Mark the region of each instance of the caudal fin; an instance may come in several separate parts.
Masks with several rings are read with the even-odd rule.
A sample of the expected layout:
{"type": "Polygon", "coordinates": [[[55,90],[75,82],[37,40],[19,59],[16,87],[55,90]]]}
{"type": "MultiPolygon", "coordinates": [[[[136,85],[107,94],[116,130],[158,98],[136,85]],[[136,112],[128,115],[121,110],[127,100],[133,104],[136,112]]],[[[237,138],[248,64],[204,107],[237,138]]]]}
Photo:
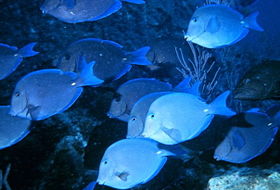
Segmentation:
{"type": "MultiPolygon", "coordinates": [[[[193,158],[197,153],[196,153],[192,150],[180,144],[174,145],[166,145],[160,144],[157,146],[161,149],[166,151],[167,155],[168,156],[172,156],[176,158],[178,158],[185,162],[186,162],[193,158]]],[[[164,155],[164,152],[163,153],[164,155]]]]}
{"type": "Polygon", "coordinates": [[[227,99],[230,93],[230,91],[227,91],[223,93],[216,98],[210,105],[211,112],[214,114],[228,116],[232,116],[236,114],[236,113],[229,108],[227,107],[226,102],[227,99]]]}
{"type": "Polygon", "coordinates": [[[94,190],[95,186],[96,186],[97,182],[94,181],[89,184],[84,188],[82,189],[85,190],[94,190]]]}
{"type": "Polygon", "coordinates": [[[136,4],[145,4],[145,1],[143,0],[121,0],[123,1],[136,4]]]}
{"type": "Polygon", "coordinates": [[[29,57],[39,54],[37,53],[40,53],[33,50],[34,46],[38,43],[32,42],[34,43],[30,43],[19,50],[18,55],[20,55],[22,57],[29,57]]]}
{"type": "Polygon", "coordinates": [[[84,56],[80,56],[79,59],[78,64],[79,78],[79,82],[78,86],[96,86],[102,84],[104,81],[95,76],[93,72],[93,68],[95,63],[95,61],[93,61],[89,63],[87,63],[85,58],[84,56]]]}
{"type": "Polygon", "coordinates": [[[147,47],[143,47],[133,52],[129,52],[128,54],[129,58],[129,62],[130,64],[141,65],[152,65],[152,63],[147,59],[146,54],[149,52],[150,48],[151,47],[145,46],[147,47]]]}
{"type": "Polygon", "coordinates": [[[257,18],[259,14],[259,12],[253,12],[253,13],[249,15],[249,16],[244,19],[244,22],[246,26],[247,27],[254,30],[259,31],[264,31],[264,30],[257,22],[257,18]]]}

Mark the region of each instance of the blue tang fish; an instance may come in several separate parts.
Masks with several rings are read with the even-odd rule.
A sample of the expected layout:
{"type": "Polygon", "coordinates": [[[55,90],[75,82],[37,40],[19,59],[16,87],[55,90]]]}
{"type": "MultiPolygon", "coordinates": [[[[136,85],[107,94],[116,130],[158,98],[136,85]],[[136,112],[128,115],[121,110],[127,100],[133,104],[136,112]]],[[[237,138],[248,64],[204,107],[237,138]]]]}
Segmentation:
{"type": "Polygon", "coordinates": [[[0,80],[4,79],[5,78],[10,75],[13,71],[15,71],[25,57],[30,57],[35,55],[39,53],[33,50],[33,49],[36,44],[37,43],[31,43],[27,45],[20,49],[14,46],[10,46],[5,44],[0,43],[0,80]]]}
{"type": "Polygon", "coordinates": [[[76,23],[90,21],[94,21],[99,20],[108,16],[118,11],[122,6],[122,1],[138,4],[143,4],[146,2],[143,0],[45,0],[41,8],[42,12],[49,14],[64,22],[71,23],[76,23]]]}
{"type": "Polygon", "coordinates": [[[120,97],[113,99],[110,109],[108,113],[108,114],[110,118],[116,118],[121,120],[127,122],[129,118],[130,112],[135,103],[142,97],[150,93],[155,92],[165,91],[169,91],[173,88],[172,87],[169,83],[163,82],[156,79],[150,78],[136,78],[138,79],[133,79],[121,85],[117,90],[117,92],[120,96],[120,97]]]}
{"type": "Polygon", "coordinates": [[[146,117],[144,130],[142,136],[155,140],[163,144],[172,145],[185,141],[192,139],[197,136],[207,128],[211,122],[215,114],[220,115],[231,116],[236,114],[226,106],[226,102],[227,98],[230,93],[228,90],[218,97],[210,104],[208,104],[198,96],[188,93],[184,93],[176,92],[164,95],[160,97],[152,103],[149,109],[148,113],[146,117]]]}
{"type": "Polygon", "coordinates": [[[160,97],[169,93],[176,92],[183,92],[190,93],[195,95],[200,96],[199,88],[201,83],[199,81],[197,82],[192,86],[190,86],[191,77],[186,77],[184,80],[179,83],[176,87],[171,89],[172,90],[159,92],[150,93],[140,98],[134,105],[131,110],[129,117],[128,123],[127,138],[132,138],[141,136],[142,133],[144,129],[145,119],[151,105],[154,101],[160,97]]]}
{"type": "MultiPolygon", "coordinates": [[[[93,190],[96,183],[118,189],[127,189],[132,188],[140,184],[146,183],[152,179],[158,174],[165,164],[168,156],[177,156],[177,152],[175,154],[171,151],[159,148],[158,143],[150,139],[140,138],[136,138],[132,139],[124,139],[116,142],[106,149],[100,164],[98,177],[96,181],[88,185],[84,190],[93,190]]],[[[182,154],[189,153],[179,150],[175,150],[182,154]]]]}
{"type": "Polygon", "coordinates": [[[146,116],[150,107],[150,106],[155,100],[164,95],[173,92],[169,91],[171,92],[157,92],[146,95],[138,100],[133,107],[131,111],[130,116],[128,121],[127,136],[125,137],[130,138],[140,137],[143,132],[146,116]]]}
{"type": "Polygon", "coordinates": [[[251,29],[259,31],[264,31],[257,23],[256,19],[258,15],[258,11],[253,13],[247,17],[245,17],[240,13],[233,9],[227,6],[223,5],[208,5],[197,9],[194,13],[189,23],[187,32],[184,37],[186,40],[207,48],[215,48],[232,45],[243,39],[248,33],[250,28],[251,29]]]}
{"type": "Polygon", "coordinates": [[[107,81],[116,80],[120,78],[125,74],[131,69],[132,65],[149,65],[152,63],[147,60],[146,55],[150,48],[146,47],[141,48],[133,52],[128,52],[123,49],[123,46],[112,41],[92,38],[88,38],[79,40],[71,44],[57,61],[57,66],[61,69],[65,71],[76,71],[77,65],[77,57],[84,56],[87,62],[95,61],[95,64],[93,68],[93,74],[98,78],[102,80],[107,81]]]}
{"type": "Polygon", "coordinates": [[[10,106],[0,106],[0,150],[11,146],[19,142],[20,141],[29,134],[30,130],[29,129],[31,123],[30,120],[12,116],[9,114],[10,108],[10,106]]]}
{"type": "Polygon", "coordinates": [[[233,163],[243,163],[247,162],[263,153],[269,148],[272,143],[277,132],[280,126],[280,112],[273,117],[271,117],[265,113],[263,113],[256,111],[249,111],[244,113],[247,122],[253,126],[248,128],[245,127],[233,126],[225,138],[217,147],[215,151],[214,158],[217,160],[221,160],[233,163]]]}
{"type": "Polygon", "coordinates": [[[12,97],[11,106],[11,113],[12,115],[34,120],[42,120],[47,118],[51,116],[62,112],[69,108],[78,98],[81,94],[83,90],[82,86],[93,85],[99,84],[103,82],[98,79],[94,78],[92,74],[92,67],[94,66],[94,62],[88,63],[86,63],[84,58],[82,61],[83,62],[80,73],[68,72],[64,72],[58,69],[47,69],[35,71],[26,75],[18,82],[16,86],[12,97]]]}

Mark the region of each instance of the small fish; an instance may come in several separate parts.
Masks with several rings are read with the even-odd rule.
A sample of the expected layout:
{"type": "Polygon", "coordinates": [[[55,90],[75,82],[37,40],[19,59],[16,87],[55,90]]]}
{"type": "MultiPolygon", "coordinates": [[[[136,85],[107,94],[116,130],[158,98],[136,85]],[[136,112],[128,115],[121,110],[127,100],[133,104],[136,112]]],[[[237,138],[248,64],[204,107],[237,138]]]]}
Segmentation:
{"type": "Polygon", "coordinates": [[[280,61],[266,61],[261,64],[254,67],[246,73],[237,86],[233,93],[234,97],[234,98],[242,100],[252,100],[275,99],[279,99],[280,97],[280,61]]]}
{"type": "Polygon", "coordinates": [[[96,21],[111,15],[121,9],[122,5],[122,1],[138,4],[143,4],[146,2],[143,0],[45,0],[43,4],[40,9],[45,14],[51,15],[64,22],[71,23],[78,23],[83,22],[96,21]]]}
{"type": "Polygon", "coordinates": [[[165,164],[168,156],[176,156],[176,154],[188,154],[187,151],[180,152],[182,150],[175,150],[175,153],[171,151],[163,149],[158,147],[158,143],[150,139],[138,138],[132,139],[124,139],[116,142],[106,149],[100,164],[98,177],[96,181],[89,184],[84,190],[91,190],[95,188],[96,183],[118,189],[127,189],[132,188],[140,184],[146,183],[152,179],[158,174],[165,164]]]}
{"type": "Polygon", "coordinates": [[[81,94],[83,90],[82,86],[93,85],[99,84],[103,82],[98,79],[94,78],[92,74],[92,69],[95,63],[93,62],[87,64],[83,58],[83,67],[80,68],[80,73],[68,72],[64,72],[58,69],[47,69],[35,71],[24,76],[17,84],[12,97],[11,105],[11,109],[10,113],[14,116],[17,116],[33,120],[42,120],[47,118],[51,116],[62,112],[69,108],[78,98],[81,94]]]}
{"type": "Polygon", "coordinates": [[[30,57],[38,54],[39,52],[34,51],[33,49],[36,44],[37,43],[31,43],[27,45],[20,49],[14,46],[8,46],[10,45],[0,43],[0,80],[4,79],[17,69],[17,68],[21,63],[24,57],[30,57]]]}
{"type": "Polygon", "coordinates": [[[29,128],[31,123],[30,120],[12,116],[9,114],[10,108],[10,106],[0,106],[0,150],[11,146],[17,143],[27,136],[30,132],[29,128]]]}
{"type": "Polygon", "coordinates": [[[178,144],[178,143],[192,139],[197,136],[207,128],[211,122],[215,114],[220,115],[231,116],[236,114],[226,106],[226,102],[227,98],[230,93],[228,90],[218,97],[210,104],[208,104],[199,97],[189,93],[184,93],[176,92],[161,96],[155,101],[151,105],[147,114],[145,122],[145,127],[142,136],[155,140],[163,144],[170,145],[178,144]]]}
{"type": "Polygon", "coordinates": [[[227,6],[223,5],[207,5],[197,9],[193,15],[189,23],[188,30],[184,37],[186,40],[207,48],[217,48],[231,45],[236,43],[246,37],[250,29],[260,31],[264,31],[257,23],[256,19],[259,13],[255,12],[247,17],[245,17],[240,13],[233,9],[227,6]]]}
{"type": "Polygon", "coordinates": [[[191,77],[186,77],[184,80],[179,83],[176,87],[171,89],[172,90],[159,92],[150,93],[144,96],[137,101],[132,108],[130,113],[128,123],[127,138],[133,138],[141,136],[142,133],[144,129],[144,127],[146,116],[152,103],[157,99],[162,96],[176,91],[177,92],[183,92],[190,93],[195,95],[200,96],[199,88],[201,83],[202,82],[197,82],[192,86],[190,86],[191,77]]]}
{"type": "Polygon", "coordinates": [[[131,69],[132,65],[151,65],[151,62],[147,61],[146,55],[150,48],[146,47],[141,48],[133,52],[126,52],[121,45],[109,40],[104,40],[92,38],[88,38],[79,40],[70,45],[63,54],[57,61],[57,67],[64,71],[76,71],[77,65],[77,57],[84,56],[87,62],[95,61],[95,64],[93,68],[93,74],[98,78],[105,81],[117,80],[127,73],[131,69]]]}
{"type": "Polygon", "coordinates": [[[265,152],[269,148],[272,143],[277,132],[280,126],[280,111],[276,117],[272,118],[265,113],[254,111],[249,111],[244,113],[246,121],[252,125],[250,128],[233,126],[225,138],[217,147],[215,151],[214,158],[217,160],[221,160],[233,163],[244,163],[249,161],[265,152]]]}
{"type": "Polygon", "coordinates": [[[120,96],[119,98],[113,99],[108,115],[111,118],[116,118],[123,121],[127,122],[129,118],[130,112],[135,103],[142,97],[150,93],[164,91],[168,91],[172,90],[172,86],[168,83],[159,81],[159,80],[151,78],[136,78],[138,79],[133,79],[123,84],[118,88],[117,92],[120,96]]]}

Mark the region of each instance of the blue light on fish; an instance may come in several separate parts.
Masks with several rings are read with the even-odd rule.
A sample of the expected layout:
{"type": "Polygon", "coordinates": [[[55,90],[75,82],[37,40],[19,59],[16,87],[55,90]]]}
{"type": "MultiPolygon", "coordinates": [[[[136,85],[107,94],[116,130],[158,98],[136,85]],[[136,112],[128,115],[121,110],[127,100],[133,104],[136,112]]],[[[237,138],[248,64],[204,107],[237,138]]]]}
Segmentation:
{"type": "Polygon", "coordinates": [[[11,146],[17,143],[27,136],[30,132],[29,128],[31,123],[30,120],[12,116],[9,114],[10,108],[10,106],[0,106],[0,150],[11,146]]]}
{"type": "Polygon", "coordinates": [[[218,97],[210,104],[208,104],[199,97],[188,93],[172,93],[162,96],[152,103],[147,114],[145,122],[145,127],[142,136],[155,140],[163,144],[172,145],[177,144],[184,141],[189,140],[197,136],[208,127],[213,118],[215,114],[220,115],[230,116],[235,115],[235,112],[230,109],[226,106],[226,102],[227,98],[230,93],[228,90],[218,97]]]}
{"type": "Polygon", "coordinates": [[[258,24],[256,20],[258,12],[253,13],[247,17],[245,17],[240,13],[233,9],[227,6],[223,5],[208,5],[197,9],[194,13],[189,23],[187,32],[184,36],[186,40],[202,46],[208,48],[215,48],[232,45],[243,39],[248,33],[250,28],[251,29],[259,31],[264,31],[258,24]]]}
{"type": "Polygon", "coordinates": [[[275,136],[277,133],[280,126],[279,112],[272,117],[268,116],[266,113],[262,113],[257,111],[249,111],[244,113],[246,121],[253,127],[246,127],[232,126],[232,128],[229,132],[225,138],[218,146],[215,151],[214,158],[218,160],[221,160],[233,163],[245,163],[262,154],[269,148],[273,141],[275,136]]]}
{"type": "Polygon", "coordinates": [[[14,46],[12,46],[5,44],[0,43],[0,80],[4,79],[5,78],[10,75],[13,71],[15,71],[25,57],[30,57],[38,54],[39,52],[34,51],[33,49],[36,44],[37,43],[31,43],[27,45],[20,49],[14,46]]]}
{"type": "Polygon", "coordinates": [[[76,71],[78,61],[76,61],[80,56],[84,56],[87,62],[95,61],[93,69],[93,75],[101,80],[109,82],[120,78],[128,72],[129,72],[133,65],[151,65],[152,63],[146,59],[146,55],[150,49],[149,47],[143,47],[135,51],[131,52],[125,51],[123,46],[113,41],[93,38],[88,38],[79,40],[71,44],[65,51],[60,58],[56,61],[58,68],[64,71],[76,71]]]}
{"type": "Polygon", "coordinates": [[[138,4],[143,4],[146,2],[143,0],[45,0],[41,8],[42,12],[53,16],[62,21],[69,23],[76,23],[90,21],[96,21],[109,16],[114,13],[121,9],[122,5],[122,1],[138,4]]]}
{"type": "Polygon", "coordinates": [[[155,141],[149,139],[139,138],[135,138],[133,139],[126,139],[118,141],[108,147],[104,154],[100,164],[98,177],[97,181],[89,184],[90,185],[83,190],[91,190],[95,187],[96,183],[118,189],[127,189],[132,188],[140,184],[146,183],[155,177],[160,171],[165,164],[168,156],[175,156],[175,154],[164,149],[160,149],[155,141]]]}
{"type": "Polygon", "coordinates": [[[159,81],[159,80],[154,79],[150,78],[139,78],[137,79],[133,79],[123,84],[118,88],[117,93],[119,93],[120,97],[113,100],[109,111],[108,114],[110,118],[116,118],[126,122],[128,121],[130,114],[130,112],[135,103],[143,96],[153,92],[168,91],[172,90],[172,86],[168,83],[159,81]]]}
{"type": "Polygon", "coordinates": [[[187,77],[181,81],[177,86],[169,90],[165,90],[165,92],[162,88],[161,92],[156,92],[150,93],[140,98],[139,99],[133,106],[130,113],[128,123],[127,138],[132,138],[141,136],[142,133],[144,129],[145,121],[147,115],[150,107],[152,103],[160,97],[167,94],[174,92],[183,92],[192,94],[200,97],[200,93],[199,88],[201,83],[199,81],[197,82],[192,86],[190,86],[191,77],[187,77]]]}
{"type": "Polygon", "coordinates": [[[12,115],[33,120],[42,120],[47,118],[51,116],[62,112],[72,106],[81,94],[83,90],[82,86],[93,85],[100,85],[103,81],[95,78],[92,72],[92,68],[96,62],[86,63],[84,58],[83,58],[80,65],[84,66],[80,68],[80,73],[68,72],[64,72],[58,69],[46,69],[32,72],[22,78],[17,84],[12,97],[11,106],[11,113],[12,115]]]}

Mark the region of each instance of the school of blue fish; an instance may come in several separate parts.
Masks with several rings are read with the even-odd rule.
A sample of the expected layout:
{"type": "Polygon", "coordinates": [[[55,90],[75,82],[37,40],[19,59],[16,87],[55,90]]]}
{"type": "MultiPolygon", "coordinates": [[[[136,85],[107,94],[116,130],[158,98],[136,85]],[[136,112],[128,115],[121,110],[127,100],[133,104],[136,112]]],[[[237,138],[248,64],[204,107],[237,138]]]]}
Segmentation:
{"type": "MultiPolygon", "coordinates": [[[[84,190],[92,190],[98,184],[120,189],[129,189],[152,180],[161,170],[169,157],[181,157],[185,155],[190,156],[194,150],[177,146],[181,143],[189,142],[200,137],[210,125],[215,115],[220,115],[228,118],[237,117],[242,117],[245,123],[231,125],[227,134],[215,148],[213,159],[234,163],[244,163],[249,161],[265,152],[271,145],[280,125],[280,106],[275,106],[266,112],[261,112],[257,109],[252,109],[238,114],[227,106],[227,100],[232,92],[228,90],[222,93],[211,102],[205,102],[200,93],[201,81],[192,83],[192,77],[186,77],[176,86],[154,78],[138,78],[127,81],[116,90],[119,96],[113,100],[107,114],[109,118],[120,120],[127,123],[127,138],[116,142],[107,148],[100,163],[98,178],[88,185],[84,190]]],[[[98,88],[104,84],[119,79],[130,71],[133,65],[148,66],[153,64],[146,56],[151,48],[147,46],[130,52],[123,46],[113,41],[94,38],[86,38],[74,42],[67,47],[55,61],[57,68],[37,70],[22,77],[17,83],[11,96],[11,104],[0,106],[0,150],[9,147],[19,142],[29,134],[32,121],[43,120],[68,110],[77,100],[83,92],[84,87],[89,86],[98,88]]],[[[227,6],[218,4],[210,4],[196,9],[182,38],[205,48],[218,48],[233,45],[244,39],[250,30],[261,31],[265,30],[256,22],[258,11],[246,16],[227,6]]],[[[42,12],[68,23],[90,22],[105,18],[115,13],[123,6],[123,2],[138,4],[145,4],[144,0],[45,0],[41,7],[42,12]]],[[[0,43],[0,80],[4,80],[13,73],[25,58],[34,56],[40,53],[33,50],[37,43],[31,43],[20,49],[14,46],[0,43]]]]}

